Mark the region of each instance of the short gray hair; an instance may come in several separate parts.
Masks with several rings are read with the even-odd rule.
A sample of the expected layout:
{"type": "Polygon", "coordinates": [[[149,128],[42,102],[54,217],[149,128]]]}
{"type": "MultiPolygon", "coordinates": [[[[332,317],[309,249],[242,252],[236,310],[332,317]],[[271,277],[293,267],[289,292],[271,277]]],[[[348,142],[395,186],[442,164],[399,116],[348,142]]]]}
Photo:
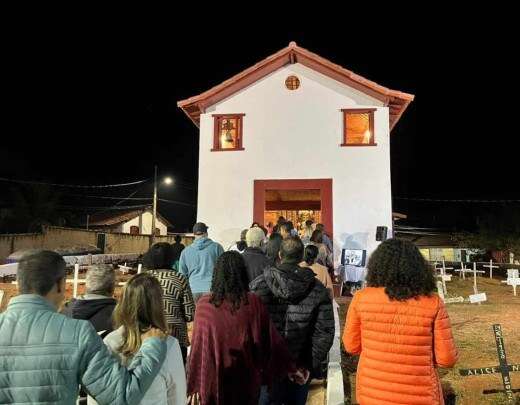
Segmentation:
{"type": "Polygon", "coordinates": [[[248,247],[255,248],[261,247],[262,243],[265,239],[265,235],[262,229],[258,227],[253,227],[248,230],[246,236],[246,242],[248,247]]]}
{"type": "Polygon", "coordinates": [[[104,264],[105,265],[95,265],[91,266],[87,272],[86,277],[86,294],[94,294],[105,295],[109,296],[113,294],[115,286],[115,274],[114,270],[112,266],[104,264]]]}

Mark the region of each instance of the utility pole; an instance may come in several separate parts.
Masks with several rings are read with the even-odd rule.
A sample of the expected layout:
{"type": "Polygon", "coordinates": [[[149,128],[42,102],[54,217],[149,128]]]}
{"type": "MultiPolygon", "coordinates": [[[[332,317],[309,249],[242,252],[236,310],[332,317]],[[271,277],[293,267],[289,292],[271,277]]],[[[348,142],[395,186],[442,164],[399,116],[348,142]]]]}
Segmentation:
{"type": "Polygon", "coordinates": [[[155,165],[154,172],[154,187],[153,202],[152,225],[150,241],[150,246],[154,244],[155,238],[156,219],[157,209],[157,165],[155,165]]]}
{"type": "Polygon", "coordinates": [[[87,214],[86,229],[87,230],[89,230],[89,222],[90,216],[91,215],[87,214]]]}

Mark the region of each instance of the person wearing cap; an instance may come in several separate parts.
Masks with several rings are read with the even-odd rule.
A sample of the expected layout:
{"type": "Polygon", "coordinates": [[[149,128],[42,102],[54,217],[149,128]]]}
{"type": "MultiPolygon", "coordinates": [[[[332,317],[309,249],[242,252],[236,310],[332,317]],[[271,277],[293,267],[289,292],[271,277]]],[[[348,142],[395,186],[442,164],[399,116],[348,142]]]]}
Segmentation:
{"type": "Polygon", "coordinates": [[[193,298],[196,303],[201,296],[210,291],[213,274],[213,270],[217,259],[224,251],[221,245],[208,238],[208,227],[203,222],[199,222],[194,225],[193,230],[196,240],[182,251],[179,262],[179,272],[187,277],[193,294],[193,298]]]}
{"type": "Polygon", "coordinates": [[[251,227],[246,234],[246,238],[247,246],[243,253],[243,257],[246,267],[248,282],[252,281],[260,275],[263,274],[264,269],[270,265],[270,262],[263,250],[261,248],[265,238],[265,232],[259,227],[251,227]]]}

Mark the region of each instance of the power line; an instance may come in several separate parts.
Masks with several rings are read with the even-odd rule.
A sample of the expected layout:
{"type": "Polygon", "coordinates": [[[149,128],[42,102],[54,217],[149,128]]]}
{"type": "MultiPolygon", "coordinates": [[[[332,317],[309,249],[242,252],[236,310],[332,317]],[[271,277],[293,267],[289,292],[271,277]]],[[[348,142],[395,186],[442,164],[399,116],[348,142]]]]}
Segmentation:
{"type": "Polygon", "coordinates": [[[123,187],[140,184],[147,182],[149,179],[142,180],[133,182],[116,184],[100,185],[82,185],[62,184],[33,181],[17,180],[0,177],[0,181],[15,183],[21,184],[25,184],[42,185],[59,187],[70,188],[106,188],[119,187],[123,187]]]}
{"type": "Polygon", "coordinates": [[[195,207],[195,204],[193,204],[177,201],[173,200],[161,199],[159,197],[158,201],[175,204],[187,206],[191,207],[195,207]]]}
{"type": "MultiPolygon", "coordinates": [[[[62,209],[73,210],[83,211],[86,210],[104,210],[106,211],[117,210],[134,209],[147,207],[151,206],[149,204],[146,204],[142,205],[135,205],[119,206],[105,207],[93,206],[83,207],[64,205],[59,205],[58,207],[62,209]]],[[[104,211],[100,212],[103,213],[104,211]]]]}
{"type": "Polygon", "coordinates": [[[520,203],[520,199],[496,199],[492,200],[478,199],[442,199],[420,198],[398,197],[394,197],[394,199],[402,200],[417,201],[431,202],[466,203],[520,203]]]}
{"type": "Polygon", "coordinates": [[[109,199],[112,200],[152,200],[152,198],[150,197],[125,197],[105,196],[86,195],[76,194],[66,194],[67,196],[85,198],[109,199]]]}

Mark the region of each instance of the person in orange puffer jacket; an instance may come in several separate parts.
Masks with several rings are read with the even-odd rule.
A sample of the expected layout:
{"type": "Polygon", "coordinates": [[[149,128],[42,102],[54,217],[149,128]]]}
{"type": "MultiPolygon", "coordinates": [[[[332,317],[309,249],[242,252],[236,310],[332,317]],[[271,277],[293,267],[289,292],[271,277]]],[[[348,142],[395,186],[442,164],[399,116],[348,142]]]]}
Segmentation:
{"type": "Polygon", "coordinates": [[[412,242],[390,239],[381,244],[371,256],[368,264],[367,287],[356,293],[348,309],[346,324],[342,341],[347,352],[360,355],[356,379],[356,399],[362,405],[406,404],[421,405],[444,404],[443,395],[436,367],[453,367],[458,359],[458,354],[451,331],[450,321],[443,302],[435,292],[435,283],[433,271],[412,242]]]}

